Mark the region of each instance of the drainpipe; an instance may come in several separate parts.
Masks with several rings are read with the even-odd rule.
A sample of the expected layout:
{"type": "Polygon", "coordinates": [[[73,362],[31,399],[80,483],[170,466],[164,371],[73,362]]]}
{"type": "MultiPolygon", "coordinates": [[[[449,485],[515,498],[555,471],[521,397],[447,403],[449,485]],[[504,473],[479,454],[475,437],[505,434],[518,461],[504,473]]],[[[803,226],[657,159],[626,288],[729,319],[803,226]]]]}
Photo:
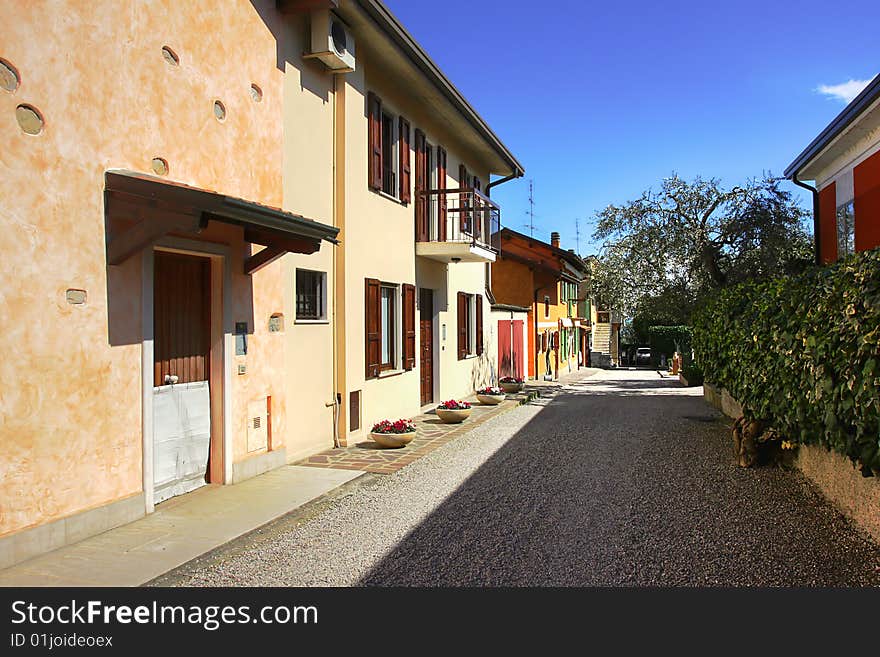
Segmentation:
{"type": "Polygon", "coordinates": [[[819,197],[818,190],[814,187],[800,181],[797,177],[797,170],[792,175],[791,179],[794,184],[811,192],[813,201],[813,215],[814,237],[815,264],[821,265],[820,236],[819,213],[819,197]]]}

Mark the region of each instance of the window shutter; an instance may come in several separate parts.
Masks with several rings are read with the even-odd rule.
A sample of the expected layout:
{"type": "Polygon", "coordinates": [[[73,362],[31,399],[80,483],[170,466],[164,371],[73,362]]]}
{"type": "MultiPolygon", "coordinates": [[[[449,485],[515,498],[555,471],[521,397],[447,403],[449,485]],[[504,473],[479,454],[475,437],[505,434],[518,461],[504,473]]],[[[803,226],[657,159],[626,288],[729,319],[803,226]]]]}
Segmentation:
{"type": "Polygon", "coordinates": [[[365,349],[366,379],[376,378],[380,370],[381,362],[381,290],[380,281],[375,279],[365,279],[365,328],[366,342],[365,349]]]}
{"type": "Polygon", "coordinates": [[[467,294],[458,291],[458,307],[457,320],[458,346],[458,359],[460,360],[465,358],[467,354],[468,327],[467,316],[467,305],[468,301],[467,294]]]}
{"type": "Polygon", "coordinates": [[[380,191],[383,187],[382,148],[382,123],[381,100],[376,94],[368,92],[368,111],[369,123],[368,127],[369,145],[369,188],[380,191]]]}
{"type": "Polygon", "coordinates": [[[427,164],[425,135],[420,129],[416,129],[414,135],[416,160],[415,183],[416,194],[415,211],[415,218],[416,224],[415,229],[416,241],[428,241],[429,234],[428,227],[428,204],[431,200],[420,193],[427,189],[427,164]]]}
{"type": "Polygon", "coordinates": [[[469,214],[465,209],[469,206],[468,195],[464,190],[469,187],[467,169],[463,164],[459,164],[459,186],[462,191],[459,194],[459,204],[460,230],[463,232],[469,232],[469,214]]]}
{"type": "Polygon", "coordinates": [[[410,124],[402,115],[399,119],[399,146],[400,182],[399,197],[402,203],[409,203],[411,200],[411,175],[410,152],[410,124]]]}
{"type": "Polygon", "coordinates": [[[407,284],[403,284],[402,289],[403,302],[402,313],[403,337],[403,358],[405,370],[412,370],[415,366],[416,345],[415,316],[415,286],[407,284]]]}
{"type": "MultiPolygon", "coordinates": [[[[445,242],[447,233],[447,201],[446,194],[442,192],[438,196],[438,224],[439,242],[445,242]]],[[[447,177],[447,153],[445,149],[440,146],[437,147],[438,170],[438,190],[445,190],[447,187],[446,179],[447,177]]]]}
{"type": "Polygon", "coordinates": [[[475,304],[476,344],[476,355],[483,355],[483,295],[475,295],[475,304]]]}

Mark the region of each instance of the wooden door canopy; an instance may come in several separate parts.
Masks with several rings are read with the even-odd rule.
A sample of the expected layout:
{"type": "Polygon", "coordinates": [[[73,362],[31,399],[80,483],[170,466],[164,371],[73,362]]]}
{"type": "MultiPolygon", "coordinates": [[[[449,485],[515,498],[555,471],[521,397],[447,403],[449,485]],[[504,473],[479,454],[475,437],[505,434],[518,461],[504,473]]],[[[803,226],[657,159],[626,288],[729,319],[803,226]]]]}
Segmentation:
{"type": "Polygon", "coordinates": [[[204,230],[211,220],[241,226],[246,241],[266,247],[245,260],[243,273],[250,275],[288,252],[310,254],[318,251],[322,240],[338,245],[338,228],[268,206],[134,172],[117,170],[105,172],[105,208],[107,228],[107,261],[109,265],[118,265],[145,248],[150,247],[170,233],[192,236],[204,230]]]}

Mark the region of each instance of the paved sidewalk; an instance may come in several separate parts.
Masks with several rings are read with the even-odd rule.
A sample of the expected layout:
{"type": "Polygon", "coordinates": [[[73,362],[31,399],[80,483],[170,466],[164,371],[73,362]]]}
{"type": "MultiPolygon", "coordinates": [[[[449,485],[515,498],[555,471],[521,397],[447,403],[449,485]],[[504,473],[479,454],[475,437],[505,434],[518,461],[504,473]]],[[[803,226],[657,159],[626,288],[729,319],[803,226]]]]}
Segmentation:
{"type": "Polygon", "coordinates": [[[577,381],[601,371],[597,369],[586,368],[562,375],[558,381],[527,381],[521,393],[509,394],[504,402],[495,406],[481,405],[473,395],[462,399],[472,404],[471,416],[461,424],[444,424],[433,411],[412,418],[418,429],[413,441],[403,448],[382,448],[368,438],[351,446],[326,450],[300,460],[295,464],[309,467],[364,471],[380,474],[392,474],[475,428],[489,419],[551,391],[557,390],[567,383],[577,381]]]}
{"type": "Polygon", "coordinates": [[[232,486],[207,486],[159,505],[154,513],[141,519],[0,571],[0,586],[138,586],[269,522],[283,516],[314,499],[361,475],[363,471],[327,470],[286,466],[232,486]]]}

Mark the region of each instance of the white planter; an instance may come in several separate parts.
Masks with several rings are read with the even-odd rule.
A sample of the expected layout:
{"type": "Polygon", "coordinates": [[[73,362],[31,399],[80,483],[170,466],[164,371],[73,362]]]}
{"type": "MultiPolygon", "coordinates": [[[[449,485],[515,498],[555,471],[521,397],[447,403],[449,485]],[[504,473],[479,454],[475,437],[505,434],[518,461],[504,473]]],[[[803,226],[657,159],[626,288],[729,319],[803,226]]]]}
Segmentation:
{"type": "Polygon", "coordinates": [[[488,405],[497,405],[501,403],[506,398],[504,394],[495,395],[487,394],[479,394],[479,392],[476,396],[478,400],[481,404],[488,405]]]}
{"type": "Polygon", "coordinates": [[[459,423],[468,418],[471,413],[471,409],[445,409],[437,408],[436,413],[443,423],[459,423]]]}
{"type": "Polygon", "coordinates": [[[388,434],[371,432],[370,435],[372,440],[381,446],[387,448],[397,448],[402,447],[412,441],[417,432],[413,431],[411,432],[396,434],[388,434]]]}
{"type": "Polygon", "coordinates": [[[523,388],[524,384],[520,383],[512,383],[500,382],[499,385],[505,393],[515,393],[520,392],[523,388]]]}

